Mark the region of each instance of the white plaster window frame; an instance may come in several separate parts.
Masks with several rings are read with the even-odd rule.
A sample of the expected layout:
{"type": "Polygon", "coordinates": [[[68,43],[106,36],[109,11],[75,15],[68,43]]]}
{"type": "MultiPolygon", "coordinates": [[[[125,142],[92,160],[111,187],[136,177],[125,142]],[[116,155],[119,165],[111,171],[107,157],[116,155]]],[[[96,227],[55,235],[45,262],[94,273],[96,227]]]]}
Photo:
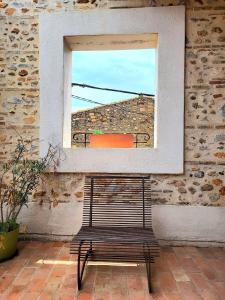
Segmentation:
{"type": "Polygon", "coordinates": [[[184,113],[184,51],[185,29],[185,6],[175,6],[173,7],[163,7],[109,10],[95,10],[82,12],[78,11],[60,14],[54,13],[44,13],[40,15],[40,155],[42,156],[46,153],[49,143],[62,146],[64,154],[57,171],[62,172],[136,173],[154,173],[173,174],[183,173],[184,113]],[[69,36],[116,35],[139,35],[147,33],[158,33],[157,60],[157,82],[155,102],[154,127],[154,148],[110,149],[71,148],[71,83],[70,78],[72,62],[71,57],[71,51],[63,39],[69,36]]]}

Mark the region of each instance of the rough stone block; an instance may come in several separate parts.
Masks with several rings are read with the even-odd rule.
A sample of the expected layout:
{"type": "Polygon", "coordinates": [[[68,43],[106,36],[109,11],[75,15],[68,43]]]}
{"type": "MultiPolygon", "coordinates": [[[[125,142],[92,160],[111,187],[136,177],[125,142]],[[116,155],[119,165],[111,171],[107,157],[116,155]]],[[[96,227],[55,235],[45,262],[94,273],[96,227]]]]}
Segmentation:
{"type": "Polygon", "coordinates": [[[7,49],[10,50],[33,51],[38,50],[38,42],[39,44],[38,37],[38,19],[31,17],[24,18],[16,17],[12,17],[7,20],[8,27],[8,34],[7,36],[8,40],[7,49]]]}
{"type": "Polygon", "coordinates": [[[206,164],[211,163],[218,163],[225,164],[225,140],[224,129],[211,129],[208,128],[204,129],[185,129],[185,161],[195,161],[199,162],[200,161],[206,163],[206,164]]]}
{"type": "MultiPolygon", "coordinates": [[[[186,34],[186,45],[194,47],[205,47],[206,45],[212,47],[221,46],[225,46],[225,20],[224,16],[225,10],[225,5],[223,9],[217,10],[218,9],[199,10],[187,9],[186,34]]],[[[213,2],[215,1],[210,1],[213,2]]]]}
{"type": "Polygon", "coordinates": [[[30,89],[31,88],[37,89],[39,85],[39,79],[38,52],[13,51],[8,51],[6,54],[6,88],[16,88],[21,89],[26,88],[30,89]]]}
{"type": "Polygon", "coordinates": [[[224,103],[225,99],[225,87],[216,87],[216,85],[205,85],[207,86],[202,86],[186,89],[185,94],[185,114],[186,126],[200,126],[219,127],[224,125],[225,119],[225,115],[223,112],[224,103]]]}

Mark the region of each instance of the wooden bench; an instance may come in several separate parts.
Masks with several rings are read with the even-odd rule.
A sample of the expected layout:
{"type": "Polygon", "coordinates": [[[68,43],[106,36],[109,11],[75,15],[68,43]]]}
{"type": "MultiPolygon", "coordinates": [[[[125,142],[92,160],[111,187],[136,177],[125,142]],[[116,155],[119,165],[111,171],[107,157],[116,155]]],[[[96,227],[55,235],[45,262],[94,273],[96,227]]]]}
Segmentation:
{"type": "Polygon", "coordinates": [[[71,242],[71,253],[78,255],[77,272],[77,277],[78,289],[80,290],[82,286],[82,280],[85,267],[87,260],[98,261],[133,262],[146,264],[149,292],[151,292],[151,263],[153,263],[155,257],[159,255],[159,246],[152,229],[151,195],[150,178],[138,176],[114,176],[87,176],[85,182],[85,190],[83,216],[83,221],[81,229],[71,242]]]}

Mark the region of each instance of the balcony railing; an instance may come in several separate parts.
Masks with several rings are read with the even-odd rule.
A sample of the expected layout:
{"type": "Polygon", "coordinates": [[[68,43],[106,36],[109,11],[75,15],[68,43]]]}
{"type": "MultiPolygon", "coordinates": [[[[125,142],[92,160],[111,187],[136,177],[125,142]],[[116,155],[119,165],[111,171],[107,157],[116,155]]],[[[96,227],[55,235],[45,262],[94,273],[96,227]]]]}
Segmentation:
{"type": "MultiPolygon", "coordinates": [[[[75,145],[83,145],[84,148],[87,148],[90,142],[90,135],[94,134],[93,133],[81,132],[77,132],[72,134],[72,144],[75,145]]],[[[135,148],[139,148],[141,145],[149,143],[151,138],[149,134],[148,133],[132,132],[130,133],[126,133],[128,134],[132,134],[134,137],[134,142],[135,148]]],[[[119,134],[121,133],[115,132],[106,132],[109,134],[119,134]]]]}

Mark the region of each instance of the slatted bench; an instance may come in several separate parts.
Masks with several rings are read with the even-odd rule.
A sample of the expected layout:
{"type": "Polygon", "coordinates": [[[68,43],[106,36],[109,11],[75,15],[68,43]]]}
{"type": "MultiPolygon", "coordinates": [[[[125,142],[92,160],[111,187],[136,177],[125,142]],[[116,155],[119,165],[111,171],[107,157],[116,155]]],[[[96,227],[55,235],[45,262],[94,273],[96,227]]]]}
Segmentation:
{"type": "Polygon", "coordinates": [[[146,176],[120,176],[113,175],[109,176],[88,176],[85,180],[85,190],[83,216],[83,221],[81,229],[71,242],[71,253],[78,255],[77,272],[77,282],[79,291],[82,287],[82,280],[86,263],[88,260],[99,261],[133,262],[146,264],[149,292],[151,292],[151,264],[159,254],[159,246],[152,229],[151,195],[150,178],[146,176]]]}

